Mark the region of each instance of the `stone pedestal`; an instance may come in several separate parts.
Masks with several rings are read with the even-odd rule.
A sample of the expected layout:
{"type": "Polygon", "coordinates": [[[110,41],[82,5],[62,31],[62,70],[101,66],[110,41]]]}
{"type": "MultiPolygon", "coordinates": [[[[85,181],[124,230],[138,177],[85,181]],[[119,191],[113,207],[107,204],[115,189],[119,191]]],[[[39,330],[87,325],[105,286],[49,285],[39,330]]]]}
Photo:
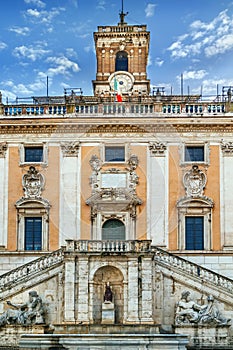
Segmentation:
{"type": "Polygon", "coordinates": [[[230,340],[229,331],[230,325],[218,325],[214,326],[210,325],[183,325],[179,326],[175,326],[175,334],[185,334],[189,336],[189,346],[204,346],[202,345],[209,346],[221,346],[221,348],[230,344],[230,340]]]}
{"type": "Polygon", "coordinates": [[[111,302],[104,302],[102,305],[102,319],[101,323],[104,324],[114,324],[115,322],[115,307],[113,303],[111,302]]]}

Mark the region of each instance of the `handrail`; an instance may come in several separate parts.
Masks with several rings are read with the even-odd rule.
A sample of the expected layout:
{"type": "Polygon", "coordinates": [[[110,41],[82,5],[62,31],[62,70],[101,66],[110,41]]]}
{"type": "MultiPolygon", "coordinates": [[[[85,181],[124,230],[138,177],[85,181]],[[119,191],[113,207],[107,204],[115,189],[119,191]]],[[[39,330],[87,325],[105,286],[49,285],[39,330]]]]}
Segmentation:
{"type": "Polygon", "coordinates": [[[181,257],[157,247],[152,246],[155,253],[154,260],[163,263],[171,268],[176,269],[176,268],[185,273],[194,277],[201,279],[202,282],[206,282],[214,285],[219,288],[220,287],[230,293],[233,293],[233,280],[209,269],[199,265],[181,257]]]}
{"type": "Polygon", "coordinates": [[[69,251],[84,253],[89,252],[96,252],[103,253],[107,252],[111,253],[141,252],[151,252],[151,240],[66,240],[67,245],[66,249],[69,251]]]}
{"type": "Polygon", "coordinates": [[[30,277],[34,275],[39,272],[51,267],[54,266],[62,261],[63,261],[64,253],[64,249],[62,248],[60,249],[55,251],[47,255],[41,257],[25,264],[21,266],[11,270],[8,272],[0,276],[0,292],[2,292],[16,283],[20,282],[26,278],[30,277]]]}

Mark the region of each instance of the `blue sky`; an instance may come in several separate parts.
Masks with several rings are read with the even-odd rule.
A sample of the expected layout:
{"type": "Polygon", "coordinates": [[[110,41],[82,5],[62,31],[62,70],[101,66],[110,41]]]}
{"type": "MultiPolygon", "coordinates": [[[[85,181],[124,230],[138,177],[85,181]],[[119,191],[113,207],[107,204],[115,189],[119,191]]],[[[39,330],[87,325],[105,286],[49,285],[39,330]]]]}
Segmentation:
{"type": "MultiPolygon", "coordinates": [[[[1,2],[0,41],[1,72],[0,77],[0,90],[3,95],[3,101],[12,101],[17,97],[24,97],[46,95],[46,89],[47,75],[49,80],[49,95],[62,95],[65,88],[81,87],[85,95],[92,95],[92,81],[95,77],[96,64],[93,37],[93,32],[97,30],[97,25],[116,25],[119,20],[119,12],[121,8],[121,0],[9,0],[1,2]]],[[[129,12],[126,18],[127,24],[147,24],[147,28],[151,33],[151,38],[148,68],[148,75],[152,86],[165,86],[167,93],[180,94],[180,78],[183,73],[184,85],[184,93],[198,93],[202,91],[204,95],[216,95],[218,89],[220,94],[223,86],[233,86],[233,0],[158,0],[148,1],[124,0],[124,10],[129,12]]]]}

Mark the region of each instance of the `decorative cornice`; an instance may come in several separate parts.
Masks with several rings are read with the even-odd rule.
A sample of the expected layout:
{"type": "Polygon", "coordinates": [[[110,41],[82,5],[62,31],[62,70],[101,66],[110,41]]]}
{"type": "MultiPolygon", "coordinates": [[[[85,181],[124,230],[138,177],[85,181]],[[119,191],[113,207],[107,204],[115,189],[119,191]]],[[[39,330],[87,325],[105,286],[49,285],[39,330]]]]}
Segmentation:
{"type": "Polygon", "coordinates": [[[98,122],[98,119],[92,119],[92,122],[81,120],[74,119],[70,118],[65,121],[57,120],[59,121],[44,121],[36,120],[31,120],[27,123],[16,124],[11,121],[7,124],[0,124],[0,134],[59,134],[72,133],[89,135],[87,134],[120,134],[124,135],[129,134],[141,134],[139,135],[155,133],[167,133],[171,134],[178,133],[193,133],[197,132],[202,133],[220,133],[224,134],[233,133],[233,124],[230,123],[230,120],[220,121],[193,123],[189,119],[188,121],[180,120],[165,121],[162,119],[157,118],[153,123],[148,123],[147,118],[130,119],[124,118],[124,123],[121,124],[122,120],[120,118],[117,124],[115,120],[111,124],[111,119],[108,119],[108,124],[104,124],[102,120],[98,122]]]}

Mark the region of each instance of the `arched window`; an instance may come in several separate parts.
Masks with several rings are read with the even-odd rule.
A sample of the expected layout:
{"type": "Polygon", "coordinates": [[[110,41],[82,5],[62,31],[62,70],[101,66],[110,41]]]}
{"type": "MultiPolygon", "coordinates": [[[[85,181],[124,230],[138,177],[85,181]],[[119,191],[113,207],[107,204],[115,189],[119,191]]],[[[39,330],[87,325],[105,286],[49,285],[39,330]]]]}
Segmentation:
{"type": "Polygon", "coordinates": [[[127,52],[123,51],[119,51],[118,53],[117,51],[116,58],[115,67],[115,71],[128,71],[128,56],[127,52]]]}
{"type": "Polygon", "coordinates": [[[120,220],[114,219],[110,219],[105,222],[102,227],[102,239],[105,240],[125,240],[125,226],[120,220]]]}

